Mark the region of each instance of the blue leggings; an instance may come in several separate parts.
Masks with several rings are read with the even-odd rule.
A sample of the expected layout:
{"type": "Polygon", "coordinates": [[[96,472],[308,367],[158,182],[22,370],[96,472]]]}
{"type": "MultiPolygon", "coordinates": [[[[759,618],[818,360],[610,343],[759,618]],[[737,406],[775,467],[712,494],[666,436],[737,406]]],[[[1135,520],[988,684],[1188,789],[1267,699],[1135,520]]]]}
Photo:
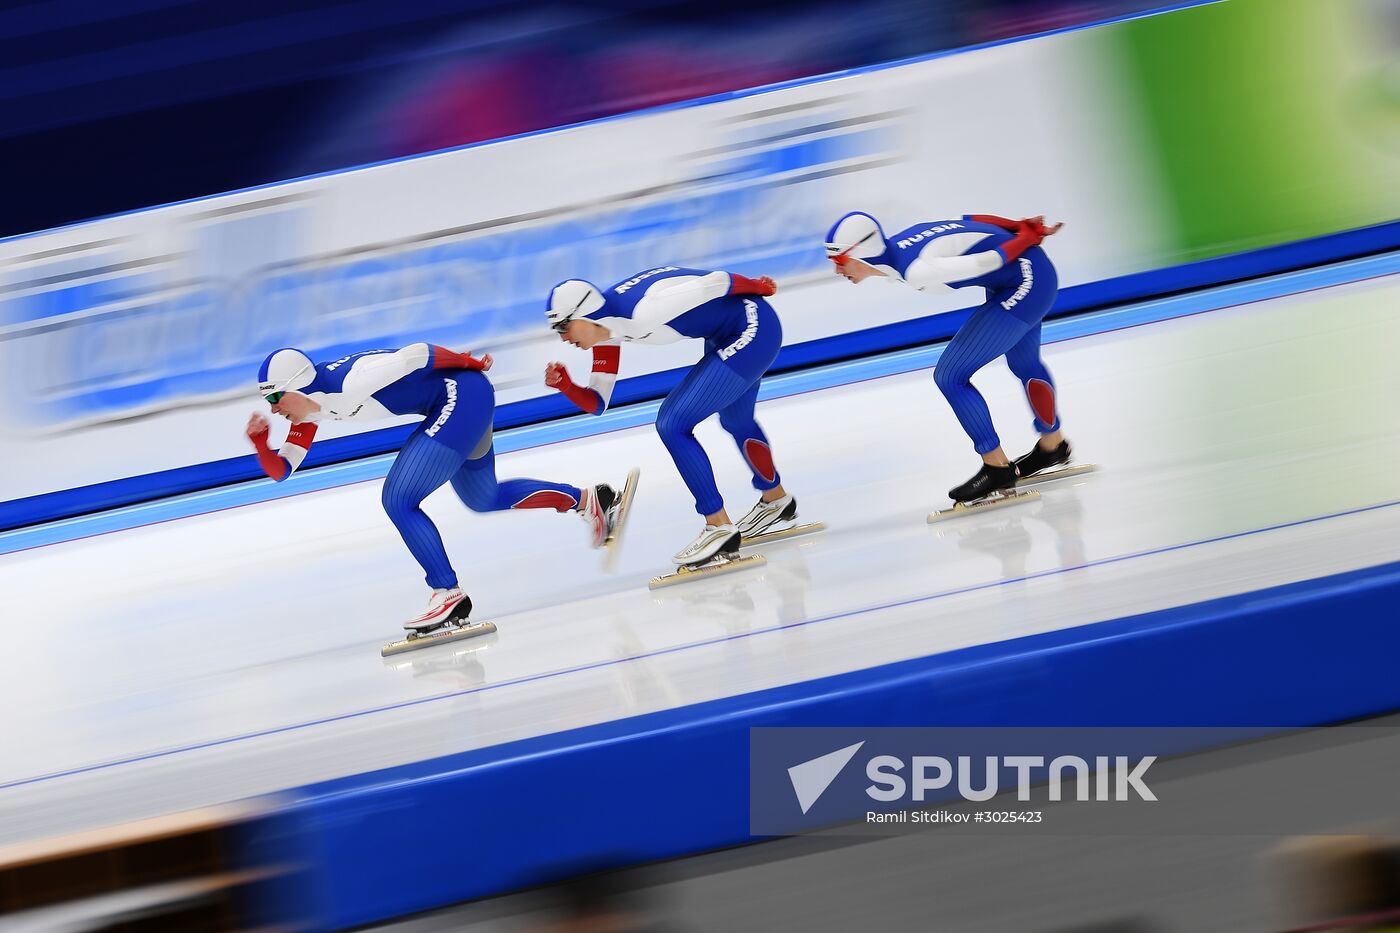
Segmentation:
{"type": "Polygon", "coordinates": [[[766,436],[753,416],[761,378],[776,356],[783,337],[778,317],[766,301],[757,297],[744,299],[749,325],[733,340],[707,342],[707,352],[661,404],[655,427],[695,500],[696,511],[701,515],[711,515],[725,508],[718,490],[710,461],[693,434],[696,425],[718,412],[721,426],[733,437],[753,475],[753,488],[761,490],[773,489],[781,483],[766,436]]]}
{"type": "Polygon", "coordinates": [[[1017,294],[1011,289],[994,294],[988,302],[975,310],[949,343],[935,367],[934,381],[947,399],[978,454],[987,454],[1001,445],[984,399],[970,381],[973,374],[996,358],[1005,355],[1009,367],[1022,384],[1033,413],[1035,430],[1044,435],[1060,429],[1054,382],[1040,355],[1042,318],[1053,303],[1056,291],[1053,270],[1025,294],[1018,296],[1009,311],[1004,304],[1017,294]]]}
{"type": "Polygon", "coordinates": [[[440,400],[405,443],[385,478],[381,503],[417,562],[423,567],[428,585],[434,589],[455,587],[459,584],[435,525],[420,506],[427,496],[449,481],[462,502],[474,511],[485,512],[516,508],[551,508],[563,512],[574,509],[582,495],[578,487],[529,479],[497,481],[491,430],[495,393],[484,374],[469,372],[453,372],[444,379],[455,382],[455,398],[440,400]]]}

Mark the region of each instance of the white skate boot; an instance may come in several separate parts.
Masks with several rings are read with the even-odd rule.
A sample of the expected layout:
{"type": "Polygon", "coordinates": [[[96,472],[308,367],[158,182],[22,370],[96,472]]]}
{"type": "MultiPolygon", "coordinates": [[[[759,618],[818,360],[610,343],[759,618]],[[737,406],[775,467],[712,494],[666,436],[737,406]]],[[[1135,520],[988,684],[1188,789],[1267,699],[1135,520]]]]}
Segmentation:
{"type": "Polygon", "coordinates": [[[489,621],[469,621],[468,617],[472,609],[472,601],[458,586],[448,589],[433,589],[427,611],[403,624],[407,632],[404,639],[382,646],[381,655],[386,657],[431,646],[489,634],[496,632],[496,625],[489,621]]]}
{"type": "Polygon", "coordinates": [[[719,526],[706,525],[697,538],[673,557],[673,562],[679,566],[675,572],[652,578],[648,587],[654,589],[707,576],[731,572],[752,567],[762,567],[766,559],[758,555],[743,557],[739,556],[741,537],[735,525],[727,524],[719,526]]]}
{"type": "Polygon", "coordinates": [[[796,503],[793,495],[789,494],[772,502],[765,502],[761,499],[736,525],[742,537],[751,538],[775,529],[779,524],[795,520],[797,515],[796,503]]]}
{"type": "Polygon", "coordinates": [[[739,530],[732,525],[706,525],[697,537],[674,555],[671,562],[683,567],[696,565],[723,553],[734,556],[739,556],[739,530]]]}
{"type": "Polygon", "coordinates": [[[691,566],[706,562],[723,553],[737,558],[740,536],[735,525],[731,524],[716,526],[707,524],[695,540],[673,556],[673,563],[682,566],[691,566]]]}
{"type": "Polygon", "coordinates": [[[421,633],[440,627],[449,623],[465,619],[471,610],[471,601],[459,587],[447,589],[433,589],[427,610],[404,623],[403,627],[408,630],[421,633]]]}
{"type": "Polygon", "coordinates": [[[737,524],[744,545],[758,544],[823,530],[826,526],[820,522],[797,525],[796,520],[798,515],[796,500],[790,493],[770,503],[760,500],[737,524]]]}

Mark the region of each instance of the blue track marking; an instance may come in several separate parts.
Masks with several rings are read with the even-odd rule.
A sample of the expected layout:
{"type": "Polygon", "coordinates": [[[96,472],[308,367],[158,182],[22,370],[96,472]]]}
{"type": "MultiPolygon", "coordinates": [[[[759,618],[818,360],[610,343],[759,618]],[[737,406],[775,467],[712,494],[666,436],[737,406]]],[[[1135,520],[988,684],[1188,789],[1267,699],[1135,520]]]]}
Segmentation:
{"type": "MultiPolygon", "coordinates": [[[[1395,500],[1192,541],[1112,556],[1067,567],[1058,567],[1019,576],[925,594],[905,599],[752,630],[511,679],[475,687],[217,739],[15,780],[0,785],[1,791],[222,746],[226,746],[268,737],[430,704],[534,682],[661,657],[765,635],[926,603],[948,598],[1151,557],[1400,506],[1400,500],[1395,500]]],[[[977,647],[1010,655],[1021,653],[1021,645],[1038,644],[1046,632],[977,647]]],[[[1112,626],[1122,620],[1108,620],[1063,630],[1059,632],[1112,626]]],[[[1195,604],[1204,607],[1223,600],[1236,599],[1239,593],[1195,604]]],[[[1392,570],[1391,564],[1368,569],[1378,573],[1392,570]]]]}

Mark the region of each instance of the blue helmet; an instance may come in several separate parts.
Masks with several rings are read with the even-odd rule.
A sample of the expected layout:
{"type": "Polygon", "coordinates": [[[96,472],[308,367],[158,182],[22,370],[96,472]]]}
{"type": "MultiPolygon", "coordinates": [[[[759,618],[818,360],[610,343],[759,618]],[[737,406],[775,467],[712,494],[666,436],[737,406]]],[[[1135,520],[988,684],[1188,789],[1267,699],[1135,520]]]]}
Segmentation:
{"type": "Polygon", "coordinates": [[[876,265],[888,265],[888,244],[880,224],[871,214],[856,211],[845,214],[828,231],[825,245],[828,257],[834,260],[841,257],[857,259],[876,265]]]}
{"type": "Polygon", "coordinates": [[[559,283],[551,291],[546,308],[546,316],[551,328],[561,332],[566,324],[575,317],[588,315],[601,309],[605,303],[604,297],[598,288],[591,283],[581,279],[570,279],[559,283]]]}
{"type": "Polygon", "coordinates": [[[259,394],[265,397],[289,391],[299,391],[308,388],[316,380],[317,374],[314,362],[302,351],[292,348],[283,348],[275,351],[266,358],[258,370],[259,394]]]}

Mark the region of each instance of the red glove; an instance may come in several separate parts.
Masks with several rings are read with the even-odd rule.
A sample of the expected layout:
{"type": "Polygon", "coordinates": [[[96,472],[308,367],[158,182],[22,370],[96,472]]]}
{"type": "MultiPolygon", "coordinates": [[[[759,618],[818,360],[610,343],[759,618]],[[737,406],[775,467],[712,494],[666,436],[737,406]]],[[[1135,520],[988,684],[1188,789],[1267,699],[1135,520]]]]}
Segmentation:
{"type": "Polygon", "coordinates": [[[432,356],[432,365],[434,369],[453,369],[483,371],[488,371],[491,367],[493,361],[490,354],[485,354],[479,359],[475,358],[468,353],[458,353],[433,344],[431,348],[432,356]]]}
{"type": "Polygon", "coordinates": [[[777,289],[776,282],[769,276],[763,276],[757,279],[753,279],[734,273],[730,273],[731,281],[730,295],[737,295],[752,294],[766,297],[774,295],[777,289]]]}
{"type": "Polygon", "coordinates": [[[1022,223],[1031,228],[1043,239],[1055,234],[1064,226],[1063,221],[1052,226],[1045,226],[1043,215],[1023,220],[1022,223]]]}
{"type": "Polygon", "coordinates": [[[966,219],[975,222],[996,226],[1008,231],[1015,232],[1022,226],[1021,222],[998,216],[999,215],[981,214],[968,215],[966,219]]]}
{"type": "Polygon", "coordinates": [[[552,362],[546,367],[545,378],[545,385],[559,391],[577,407],[586,413],[595,414],[601,413],[602,399],[598,393],[590,388],[575,385],[562,363],[552,362]]]}
{"type": "Polygon", "coordinates": [[[277,481],[284,480],[290,471],[288,462],[270,448],[268,443],[269,433],[269,425],[267,419],[255,414],[248,422],[246,433],[255,450],[259,465],[266,475],[277,481]]]}
{"type": "Polygon", "coordinates": [[[1021,256],[1025,251],[1040,244],[1046,235],[1043,225],[1023,222],[1018,225],[1015,238],[996,247],[1002,252],[1006,263],[1011,263],[1021,256]]]}

